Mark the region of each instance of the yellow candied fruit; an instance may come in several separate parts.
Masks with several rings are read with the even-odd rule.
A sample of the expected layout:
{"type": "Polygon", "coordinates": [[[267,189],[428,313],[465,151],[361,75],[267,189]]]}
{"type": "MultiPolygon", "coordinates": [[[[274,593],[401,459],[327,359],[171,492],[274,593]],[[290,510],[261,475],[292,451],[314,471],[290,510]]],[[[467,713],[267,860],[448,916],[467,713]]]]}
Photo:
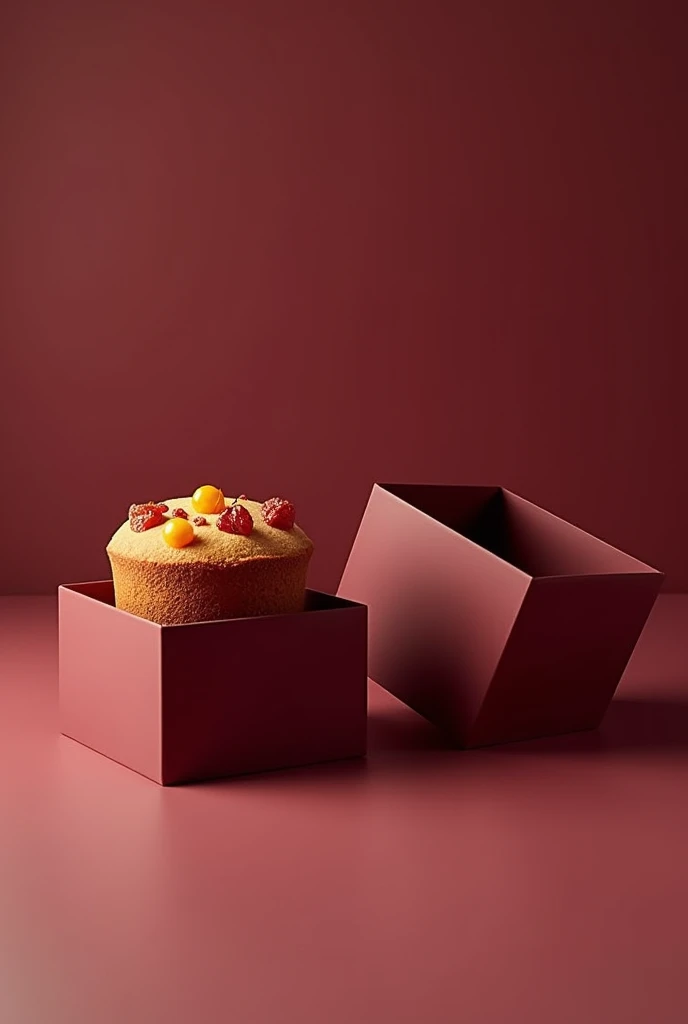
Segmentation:
{"type": "Polygon", "coordinates": [[[225,506],[225,499],[222,490],[211,485],[205,485],[198,488],[194,493],[192,497],[192,505],[195,511],[206,514],[212,514],[222,512],[225,506]]]}
{"type": "Polygon", "coordinates": [[[168,545],[174,548],[181,548],[187,545],[193,541],[195,534],[194,528],[190,522],[182,518],[175,517],[167,522],[163,528],[163,538],[168,545]]]}

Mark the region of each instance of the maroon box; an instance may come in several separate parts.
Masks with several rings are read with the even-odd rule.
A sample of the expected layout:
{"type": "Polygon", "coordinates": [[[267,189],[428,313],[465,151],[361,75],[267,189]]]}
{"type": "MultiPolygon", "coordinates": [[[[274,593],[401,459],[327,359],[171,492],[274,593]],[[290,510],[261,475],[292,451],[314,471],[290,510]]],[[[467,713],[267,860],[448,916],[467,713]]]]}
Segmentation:
{"type": "Polygon", "coordinates": [[[602,719],[662,584],[663,574],[501,487],[416,485],[375,485],[341,581],[338,595],[369,604],[369,674],[377,682],[447,732],[454,743],[470,747],[594,728],[602,719]]]}
{"type": "Polygon", "coordinates": [[[163,785],[364,755],[366,740],[366,609],[358,603],[310,590],[303,613],[162,626],[115,608],[112,580],[59,587],[60,704],[61,732],[163,785]]]}

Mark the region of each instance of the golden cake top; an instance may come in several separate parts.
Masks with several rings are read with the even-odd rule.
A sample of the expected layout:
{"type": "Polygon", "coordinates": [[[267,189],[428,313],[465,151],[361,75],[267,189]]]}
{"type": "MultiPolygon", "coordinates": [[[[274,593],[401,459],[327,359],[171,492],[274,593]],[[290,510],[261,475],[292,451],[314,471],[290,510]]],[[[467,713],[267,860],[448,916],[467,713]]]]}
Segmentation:
{"type": "Polygon", "coordinates": [[[195,492],[193,496],[167,499],[163,502],[131,507],[129,518],[114,534],[107,546],[107,554],[158,564],[203,563],[217,565],[229,565],[252,559],[294,557],[312,551],[312,542],[293,521],[294,511],[290,503],[277,498],[263,503],[244,498],[227,498],[216,488],[206,485],[195,492]]]}

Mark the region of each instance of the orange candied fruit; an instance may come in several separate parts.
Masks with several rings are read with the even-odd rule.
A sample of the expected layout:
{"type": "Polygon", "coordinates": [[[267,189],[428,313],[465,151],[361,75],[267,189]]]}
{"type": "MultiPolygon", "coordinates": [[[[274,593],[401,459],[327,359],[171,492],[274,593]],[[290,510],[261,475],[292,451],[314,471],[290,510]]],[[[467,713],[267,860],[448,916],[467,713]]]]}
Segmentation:
{"type": "Polygon", "coordinates": [[[187,545],[193,541],[195,534],[192,524],[187,520],[176,517],[167,521],[162,531],[163,537],[166,543],[173,548],[181,548],[187,545]]]}
{"type": "Polygon", "coordinates": [[[223,511],[225,507],[225,499],[222,490],[211,485],[205,485],[198,488],[194,493],[192,497],[192,504],[195,511],[200,513],[209,514],[219,513],[223,511]]]}

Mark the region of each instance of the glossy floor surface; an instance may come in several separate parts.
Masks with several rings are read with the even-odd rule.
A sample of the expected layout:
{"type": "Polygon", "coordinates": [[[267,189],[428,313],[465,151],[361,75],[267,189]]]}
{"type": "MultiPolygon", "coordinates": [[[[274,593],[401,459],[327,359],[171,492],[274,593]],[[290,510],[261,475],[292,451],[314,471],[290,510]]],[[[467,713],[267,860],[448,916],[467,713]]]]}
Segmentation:
{"type": "Polygon", "coordinates": [[[167,790],[57,734],[56,611],[52,599],[0,599],[0,1021],[4,1024],[384,1024],[646,1024],[684,1024],[688,1013],[688,597],[661,597],[601,731],[466,753],[446,750],[432,728],[374,685],[370,685],[370,755],[365,763],[353,762],[167,790]]]}

